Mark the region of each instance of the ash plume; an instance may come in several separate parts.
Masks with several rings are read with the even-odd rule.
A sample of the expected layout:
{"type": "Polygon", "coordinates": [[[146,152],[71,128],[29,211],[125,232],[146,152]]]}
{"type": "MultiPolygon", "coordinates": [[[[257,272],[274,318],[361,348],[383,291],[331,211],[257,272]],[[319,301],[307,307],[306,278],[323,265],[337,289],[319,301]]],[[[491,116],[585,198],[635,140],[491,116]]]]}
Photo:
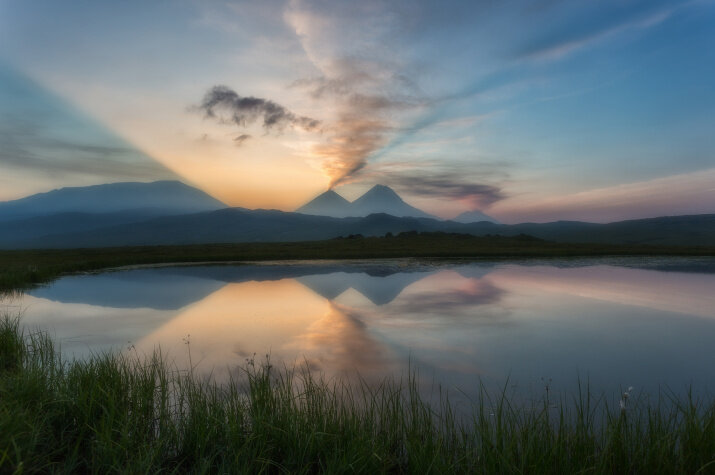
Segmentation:
{"type": "Polygon", "coordinates": [[[394,114],[414,109],[425,104],[424,100],[419,98],[419,93],[404,77],[386,73],[390,69],[389,65],[372,63],[351,58],[344,58],[334,64],[339,72],[330,77],[324,76],[296,81],[292,86],[304,89],[312,99],[333,101],[338,111],[337,119],[322,130],[326,136],[325,142],[315,146],[313,151],[322,161],[322,170],[330,178],[329,189],[350,182],[367,166],[369,157],[387,143],[391,134],[396,130],[393,124],[394,114]]]}

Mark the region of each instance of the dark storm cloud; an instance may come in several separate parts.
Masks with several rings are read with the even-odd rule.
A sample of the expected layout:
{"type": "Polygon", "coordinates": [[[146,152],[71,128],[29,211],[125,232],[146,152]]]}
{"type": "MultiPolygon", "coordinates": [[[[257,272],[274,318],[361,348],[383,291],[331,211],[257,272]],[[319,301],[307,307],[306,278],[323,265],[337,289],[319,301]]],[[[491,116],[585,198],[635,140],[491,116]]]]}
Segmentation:
{"type": "Polygon", "coordinates": [[[508,197],[499,186],[471,181],[459,172],[445,172],[433,174],[408,172],[390,177],[389,181],[397,187],[408,193],[421,196],[428,196],[458,200],[466,203],[474,209],[481,209],[508,197]]]}
{"type": "Polygon", "coordinates": [[[250,96],[246,97],[239,95],[228,87],[219,85],[212,88],[206,93],[201,103],[196,109],[203,112],[206,118],[215,119],[223,123],[237,125],[241,127],[246,127],[260,121],[266,131],[277,130],[279,131],[287,127],[299,128],[308,131],[317,131],[320,126],[320,121],[307,117],[297,115],[284,107],[270,100],[250,96]]]}

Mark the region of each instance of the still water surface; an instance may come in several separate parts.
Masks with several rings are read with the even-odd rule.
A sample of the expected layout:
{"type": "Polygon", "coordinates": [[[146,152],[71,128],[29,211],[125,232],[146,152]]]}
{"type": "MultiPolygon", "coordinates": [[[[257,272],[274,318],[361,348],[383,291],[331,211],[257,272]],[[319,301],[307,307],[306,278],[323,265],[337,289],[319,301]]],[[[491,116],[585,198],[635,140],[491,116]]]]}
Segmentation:
{"type": "Polygon", "coordinates": [[[468,263],[401,260],[350,262],[275,263],[258,265],[181,266],[136,269],[65,277],[5,304],[22,309],[24,325],[47,330],[60,342],[62,353],[72,358],[106,350],[149,352],[158,347],[181,368],[189,367],[189,357],[198,370],[222,379],[255,354],[258,361],[270,352],[272,364],[307,364],[312,371],[329,377],[359,374],[368,381],[407,373],[408,368],[418,369],[422,380],[471,394],[482,384],[495,388],[505,385],[537,392],[548,383],[554,391],[572,390],[577,380],[588,381],[593,391],[614,393],[629,385],[648,392],[668,387],[678,391],[691,385],[699,391],[715,389],[715,259],[607,260],[590,260],[468,263]]]}

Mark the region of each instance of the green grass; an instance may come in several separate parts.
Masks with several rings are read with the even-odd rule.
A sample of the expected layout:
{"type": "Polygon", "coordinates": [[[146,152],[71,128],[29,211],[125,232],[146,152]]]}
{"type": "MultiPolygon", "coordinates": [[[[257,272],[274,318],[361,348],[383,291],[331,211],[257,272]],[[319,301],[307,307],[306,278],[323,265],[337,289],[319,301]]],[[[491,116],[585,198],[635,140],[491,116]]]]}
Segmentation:
{"type": "Polygon", "coordinates": [[[446,396],[430,404],[420,397],[414,376],[406,381],[387,380],[377,386],[322,380],[301,369],[281,369],[247,362],[241,376],[223,385],[169,367],[158,352],[148,359],[124,354],[100,354],[83,361],[62,361],[46,334],[24,331],[16,318],[0,319],[0,473],[26,472],[95,473],[119,472],[138,473],[354,473],[711,473],[715,472],[715,403],[665,395],[659,402],[631,401],[625,411],[607,405],[604,398],[594,398],[586,390],[552,410],[546,401],[526,407],[515,404],[503,395],[489,395],[485,389],[474,404],[472,418],[459,419],[446,396]]]}
{"type": "Polygon", "coordinates": [[[252,243],[174,246],[156,246],[86,249],[0,251],[0,292],[26,288],[51,281],[61,275],[75,272],[94,271],[117,266],[179,262],[203,262],[299,259],[355,259],[378,258],[487,258],[491,259],[602,256],[715,256],[715,247],[705,248],[606,245],[553,243],[523,236],[519,237],[488,236],[484,237],[438,233],[405,233],[394,237],[375,237],[308,242],[282,243],[252,243]]]}

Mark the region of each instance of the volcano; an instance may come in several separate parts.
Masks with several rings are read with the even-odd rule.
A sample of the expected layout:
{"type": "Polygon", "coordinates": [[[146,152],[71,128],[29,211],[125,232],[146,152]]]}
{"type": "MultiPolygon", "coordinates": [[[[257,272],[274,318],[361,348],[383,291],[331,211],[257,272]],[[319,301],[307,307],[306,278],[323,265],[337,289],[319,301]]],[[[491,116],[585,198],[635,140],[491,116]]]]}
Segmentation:
{"type": "Polygon", "coordinates": [[[363,195],[351,203],[334,191],[330,190],[323,193],[295,211],[299,213],[335,217],[362,217],[377,213],[383,213],[399,217],[436,218],[408,204],[390,187],[382,185],[375,185],[363,195]]]}
{"type": "Polygon", "coordinates": [[[352,216],[356,216],[350,212],[352,211],[351,203],[333,190],[328,190],[296,210],[297,213],[322,216],[339,217],[337,218],[352,216]]]}

